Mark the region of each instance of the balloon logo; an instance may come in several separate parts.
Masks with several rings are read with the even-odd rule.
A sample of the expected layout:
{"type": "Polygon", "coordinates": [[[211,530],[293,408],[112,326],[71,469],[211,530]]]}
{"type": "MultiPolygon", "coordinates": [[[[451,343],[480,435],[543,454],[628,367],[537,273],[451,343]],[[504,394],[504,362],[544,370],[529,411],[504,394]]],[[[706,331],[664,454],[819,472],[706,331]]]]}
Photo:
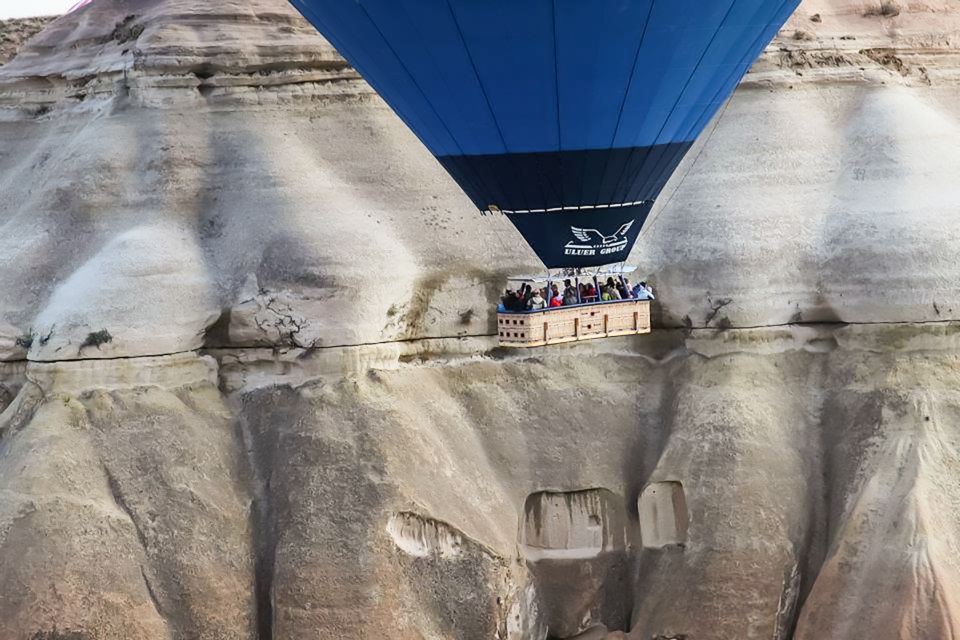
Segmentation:
{"type": "Polygon", "coordinates": [[[794,0],[291,0],[292,4],[352,63],[431,151],[480,210],[504,212],[548,267],[584,267],[619,261],[627,255],[663,187],[698,136],[736,87],[739,81],[800,2],[794,0]],[[578,246],[566,244],[574,227],[587,236],[586,241],[574,231],[578,246]],[[603,248],[623,242],[623,250],[604,253],[603,248]]]}

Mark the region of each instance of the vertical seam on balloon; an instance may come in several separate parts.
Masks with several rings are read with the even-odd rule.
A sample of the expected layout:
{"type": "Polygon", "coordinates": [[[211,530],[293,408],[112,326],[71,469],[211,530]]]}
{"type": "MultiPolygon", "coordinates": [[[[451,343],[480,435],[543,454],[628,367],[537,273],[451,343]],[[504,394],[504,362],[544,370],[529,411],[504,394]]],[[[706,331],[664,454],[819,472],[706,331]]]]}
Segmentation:
{"type": "MultiPolygon", "coordinates": [[[[324,20],[320,18],[319,14],[301,0],[291,0],[300,13],[322,34],[335,49],[339,55],[343,56],[348,62],[362,77],[365,82],[379,95],[381,94],[377,89],[377,82],[373,77],[368,78],[350,59],[349,47],[328,27],[322,29],[326,24],[324,20]]],[[[410,129],[414,132],[424,145],[429,146],[420,136],[417,132],[419,128],[398,114],[398,115],[410,129]]],[[[430,132],[423,131],[424,135],[430,132]]],[[[428,127],[420,127],[426,129],[428,127]]]]}
{"type": "MultiPolygon", "coordinates": [[[[718,35],[723,28],[737,3],[737,0],[732,0],[728,9],[720,23],[717,29],[704,49],[696,65],[678,95],[678,98],[653,141],[653,146],[654,150],[660,144],[659,140],[677,107],[683,99],[685,93],[693,79],[695,77],[718,35]]],[[[614,193],[618,192],[622,183],[628,167],[635,151],[635,146],[628,156],[627,161],[624,165],[621,175],[614,187],[614,193]]],[[[650,155],[648,155],[640,166],[641,171],[648,162],[650,155]]],[[[638,171],[638,176],[643,172],[638,171]]]]}
{"type": "MultiPolygon", "coordinates": [[[[732,100],[732,94],[724,103],[714,125],[697,155],[691,163],[690,166],[681,178],[679,183],[670,195],[662,207],[658,210],[656,215],[645,224],[637,238],[637,243],[642,238],[646,236],[660,216],[667,208],[685,182],[686,179],[699,160],[712,138],[724,116],[727,109],[732,100]]],[[[797,4],[800,3],[796,0],[784,0],[776,15],[780,15],[786,6],[793,4],[795,9],[797,4]]],[[[749,51],[741,61],[749,57],[749,51]]],[[[776,20],[772,25],[782,21],[776,20]]],[[[756,44],[751,48],[751,52],[756,45],[756,44]]],[[[762,34],[758,39],[762,40],[762,34]]]]}
{"type": "MultiPolygon", "coordinates": [[[[723,89],[738,73],[738,69],[752,58],[758,55],[753,53],[757,46],[762,46],[766,29],[765,28],[750,47],[746,49],[744,54],[737,63],[728,77],[721,85],[710,102],[711,104],[723,93],[723,89]]],[[[669,162],[661,162],[659,167],[655,167],[656,171],[656,179],[653,183],[654,185],[658,184],[669,166],[669,162]]],[[[702,113],[691,125],[687,127],[684,137],[688,137],[696,129],[702,118],[702,113]]],[[[783,10],[792,0],[783,0],[780,6],[774,15],[779,16],[783,10]]],[[[729,96],[722,106],[723,112],[725,112],[726,108],[729,104],[729,96]]],[[[628,198],[632,196],[629,190],[624,196],[628,198]]],[[[767,23],[766,28],[776,23],[776,22],[771,23],[767,23]]],[[[697,158],[702,154],[703,148],[698,154],[697,158]]],[[[711,131],[711,137],[716,128],[711,131]]],[[[747,72],[741,72],[741,76],[747,72]]],[[[734,90],[737,88],[734,85],[734,90]]]]}
{"type": "Polygon", "coordinates": [[[459,37],[466,53],[478,85],[483,96],[493,122],[497,130],[501,142],[504,148],[505,153],[509,153],[509,149],[502,131],[497,121],[496,116],[482,80],[478,71],[471,51],[464,36],[458,19],[450,3],[450,0],[444,0],[456,28],[459,37]]]}
{"type": "MultiPolygon", "coordinates": [[[[557,155],[558,167],[560,171],[560,184],[559,188],[554,184],[549,175],[543,168],[543,158],[549,152],[531,152],[527,154],[531,159],[539,177],[537,184],[540,191],[540,207],[532,207],[527,204],[527,209],[549,209],[549,201],[545,187],[554,193],[562,208],[564,203],[563,196],[563,155],[558,151],[557,155]]],[[[556,9],[555,0],[549,0],[553,8],[553,33],[554,41],[553,45],[554,79],[557,84],[554,94],[557,100],[557,139],[560,140],[560,90],[557,75],[556,9]]]]}
{"type": "MultiPolygon", "coordinates": [[[[664,120],[659,131],[647,149],[647,154],[640,162],[636,175],[640,176],[644,174],[644,168],[651,162],[651,158],[655,158],[651,172],[651,176],[647,176],[641,183],[640,191],[647,197],[655,193],[654,198],[660,194],[655,192],[655,182],[651,182],[650,178],[658,169],[661,165],[664,157],[671,157],[676,155],[675,142],[661,142],[660,139],[677,108],[698,71],[717,37],[735,7],[738,0],[733,0],[721,20],[716,31],[705,46],[696,64],[678,94],[677,99],[664,120]]],[[[628,155],[627,159],[622,168],[620,176],[614,186],[614,193],[620,192],[625,177],[629,175],[628,171],[637,148],[633,147],[628,155]]],[[[630,186],[625,186],[622,198],[626,198],[631,191],[630,186]]]]}
{"type": "MultiPolygon", "coordinates": [[[[527,209],[549,208],[548,198],[544,188],[548,187],[557,198],[562,207],[564,203],[563,188],[562,154],[558,152],[557,158],[561,183],[559,187],[553,183],[548,173],[544,170],[543,159],[546,154],[545,152],[531,152],[529,153],[540,179],[538,185],[540,192],[541,207],[530,207],[528,204],[527,209]]],[[[559,126],[559,83],[557,77],[557,57],[555,0],[550,0],[552,9],[554,44],[554,62],[557,106],[558,142],[560,137],[559,126]]]]}
{"type": "MultiPolygon", "coordinates": [[[[565,184],[563,165],[563,148],[560,90],[559,57],[559,51],[556,0],[552,0],[551,4],[552,10],[553,34],[554,61],[555,81],[556,113],[558,148],[559,171],[560,183],[560,206],[566,206],[564,190],[565,184]]],[[[578,200],[583,203],[582,192],[578,200]]]]}
{"type": "MultiPolygon", "coordinates": [[[[556,157],[558,162],[560,181],[559,188],[554,184],[549,175],[544,169],[543,159],[547,152],[533,152],[529,153],[540,179],[538,183],[540,191],[541,207],[527,207],[527,209],[549,208],[548,198],[544,188],[548,187],[554,194],[562,207],[564,203],[563,192],[563,175],[562,166],[563,156],[559,151],[563,151],[561,146],[556,157]]],[[[556,14],[555,9],[555,0],[548,0],[551,2],[553,23],[554,45],[555,92],[557,103],[558,142],[560,138],[559,125],[559,82],[557,76],[556,14]]]]}
{"type": "Polygon", "coordinates": [[[634,243],[639,242],[646,234],[667,207],[681,187],[704,151],[717,129],[732,99],[732,96],[726,100],[714,126],[711,130],[706,140],[689,167],[682,177],[676,189],[673,191],[664,204],[651,219],[645,221],[634,243]]]}
{"type": "MultiPolygon", "coordinates": [[[[478,70],[469,46],[464,35],[457,16],[452,7],[449,0],[444,0],[456,28],[459,37],[469,60],[476,79],[492,119],[495,125],[506,155],[511,155],[511,153],[498,121],[490,99],[478,70]]],[[[541,200],[547,201],[543,194],[542,185],[539,185],[541,192],[541,200]]],[[[502,207],[510,207],[505,202],[503,203],[495,203],[502,207]]],[[[526,209],[535,208],[529,205],[529,201],[527,201],[526,209]]]]}
{"type": "Polygon", "coordinates": [[[398,63],[407,75],[436,118],[440,122],[450,139],[461,153],[464,153],[458,141],[446,123],[429,100],[416,78],[407,66],[384,34],[380,27],[366,8],[361,2],[357,2],[358,5],[377,32],[398,63]]]}
{"type": "MultiPolygon", "coordinates": [[[[460,153],[460,158],[456,163],[463,175],[467,177],[473,188],[475,193],[485,192],[488,198],[494,197],[498,189],[496,184],[493,189],[488,182],[484,180],[481,173],[469,162],[465,160],[466,154],[459,141],[440,116],[439,112],[433,109],[438,118],[445,126],[460,153]]],[[[444,84],[449,88],[429,47],[425,46],[423,48],[436,69],[438,74],[443,80],[444,84]]],[[[398,1],[397,4],[406,16],[409,22],[417,28],[417,23],[410,15],[402,1],[398,1]]],[[[419,90],[426,101],[426,95],[418,85],[419,90]]],[[[496,127],[496,122],[491,113],[491,119],[496,127]]],[[[417,29],[418,34],[422,37],[422,32],[417,29]]],[[[474,202],[477,207],[481,206],[474,202]]],[[[444,166],[447,171],[452,172],[444,166]]],[[[449,158],[452,156],[444,156],[449,158]]]]}
{"type": "MultiPolygon", "coordinates": [[[[448,10],[473,71],[479,88],[498,134],[505,154],[510,154],[509,149],[493,108],[486,90],[475,63],[472,53],[467,43],[458,19],[449,0],[444,0],[448,10]]],[[[506,203],[495,203],[502,206],[506,203]]],[[[504,192],[500,195],[506,195],[504,192]]]]}
{"type": "MultiPolygon", "coordinates": [[[[629,93],[632,87],[633,80],[637,72],[637,67],[649,25],[652,19],[652,13],[657,0],[651,0],[647,15],[635,55],[631,70],[623,96],[618,114],[617,122],[608,149],[608,153],[605,155],[603,171],[599,174],[598,191],[597,196],[594,200],[600,202],[603,188],[604,179],[609,168],[609,160],[617,138],[622,121],[622,119],[629,93]]],[[[612,194],[609,201],[613,202],[612,194]]]]}
{"type": "Polygon", "coordinates": [[[406,65],[396,51],[384,34],[377,23],[367,9],[361,2],[357,2],[357,4],[366,16],[401,67],[408,76],[415,87],[438,121],[442,126],[462,156],[466,156],[459,142],[447,124],[436,109],[425,93],[414,75],[406,65]]]}

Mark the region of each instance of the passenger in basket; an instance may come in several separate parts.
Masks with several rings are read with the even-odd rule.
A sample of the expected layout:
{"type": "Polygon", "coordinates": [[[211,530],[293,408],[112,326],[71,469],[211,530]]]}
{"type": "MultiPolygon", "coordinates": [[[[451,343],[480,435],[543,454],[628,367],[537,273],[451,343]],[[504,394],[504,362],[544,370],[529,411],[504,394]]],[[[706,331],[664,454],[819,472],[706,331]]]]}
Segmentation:
{"type": "Polygon", "coordinates": [[[516,293],[513,301],[510,310],[515,311],[523,311],[526,307],[526,303],[524,299],[524,291],[522,287],[516,293]]]}
{"type": "Polygon", "coordinates": [[[609,280],[608,283],[602,287],[603,293],[602,300],[606,301],[617,300],[621,300],[620,295],[615,286],[609,280]]]}
{"type": "Polygon", "coordinates": [[[606,286],[611,292],[611,296],[615,290],[616,292],[617,290],[617,286],[613,278],[609,276],[606,282],[606,286]]]}
{"type": "Polygon", "coordinates": [[[578,303],[577,289],[572,285],[571,281],[568,279],[564,281],[563,304],[566,305],[574,305],[578,303]]]}
{"type": "Polygon", "coordinates": [[[624,278],[616,283],[616,288],[619,294],[621,299],[627,299],[631,298],[630,289],[627,279],[624,278]]]}
{"type": "Polygon", "coordinates": [[[597,302],[597,292],[595,286],[592,284],[584,285],[584,298],[592,302],[597,302]]]}
{"type": "Polygon", "coordinates": [[[527,310],[541,310],[545,308],[546,304],[544,298],[541,294],[540,290],[534,290],[532,295],[527,304],[527,310]]]}
{"type": "Polygon", "coordinates": [[[516,296],[515,292],[513,290],[507,289],[504,296],[501,298],[501,302],[498,308],[498,311],[507,311],[512,310],[516,296]]]}
{"type": "Polygon", "coordinates": [[[561,307],[564,303],[564,299],[560,295],[559,288],[557,284],[553,284],[551,290],[552,296],[550,300],[549,306],[552,308],[561,307]]]}
{"type": "Polygon", "coordinates": [[[523,296],[522,299],[522,308],[528,308],[529,302],[533,295],[533,290],[529,282],[522,285],[523,296]]]}
{"type": "Polygon", "coordinates": [[[654,300],[655,298],[651,288],[647,284],[646,282],[639,282],[633,289],[634,297],[639,300],[654,300]]]}

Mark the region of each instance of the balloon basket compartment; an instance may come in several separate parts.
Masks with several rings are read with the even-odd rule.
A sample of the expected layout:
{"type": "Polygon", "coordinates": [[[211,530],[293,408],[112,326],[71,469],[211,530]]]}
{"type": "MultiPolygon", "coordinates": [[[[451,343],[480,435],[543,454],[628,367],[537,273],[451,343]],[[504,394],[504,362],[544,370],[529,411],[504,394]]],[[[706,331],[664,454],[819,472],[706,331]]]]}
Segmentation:
{"type": "Polygon", "coordinates": [[[528,312],[498,312],[498,333],[500,346],[522,348],[535,347],[609,337],[651,333],[650,300],[623,300],[528,312]]]}

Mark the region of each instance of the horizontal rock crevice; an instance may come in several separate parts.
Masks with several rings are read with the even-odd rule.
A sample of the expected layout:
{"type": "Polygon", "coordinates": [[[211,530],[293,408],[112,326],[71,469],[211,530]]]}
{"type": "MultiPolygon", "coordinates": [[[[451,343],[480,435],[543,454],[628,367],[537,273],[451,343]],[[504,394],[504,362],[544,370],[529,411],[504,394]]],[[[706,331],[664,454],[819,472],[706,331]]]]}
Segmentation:
{"type": "MultiPolygon", "coordinates": [[[[309,354],[317,352],[358,348],[468,340],[473,339],[497,339],[497,333],[479,333],[420,337],[391,340],[337,344],[307,347],[295,347],[287,345],[206,345],[199,349],[166,353],[144,354],[132,356],[82,357],[36,360],[21,358],[5,360],[0,363],[15,364],[33,363],[44,364],[148,360],[152,358],[194,354],[239,352],[250,351],[261,352],[269,350],[285,353],[309,354]]],[[[654,333],[684,335],[694,332],[711,334],[716,336],[733,335],[738,332],[759,331],[766,329],[804,328],[829,329],[848,327],[916,327],[937,326],[944,327],[957,326],[960,330],[960,319],[920,321],[852,321],[806,322],[717,327],[708,325],[676,326],[654,329],[654,333]]],[[[517,349],[513,351],[519,355],[543,352],[517,349]]],[[[565,347],[545,347],[545,349],[562,349],[565,347]]]]}

